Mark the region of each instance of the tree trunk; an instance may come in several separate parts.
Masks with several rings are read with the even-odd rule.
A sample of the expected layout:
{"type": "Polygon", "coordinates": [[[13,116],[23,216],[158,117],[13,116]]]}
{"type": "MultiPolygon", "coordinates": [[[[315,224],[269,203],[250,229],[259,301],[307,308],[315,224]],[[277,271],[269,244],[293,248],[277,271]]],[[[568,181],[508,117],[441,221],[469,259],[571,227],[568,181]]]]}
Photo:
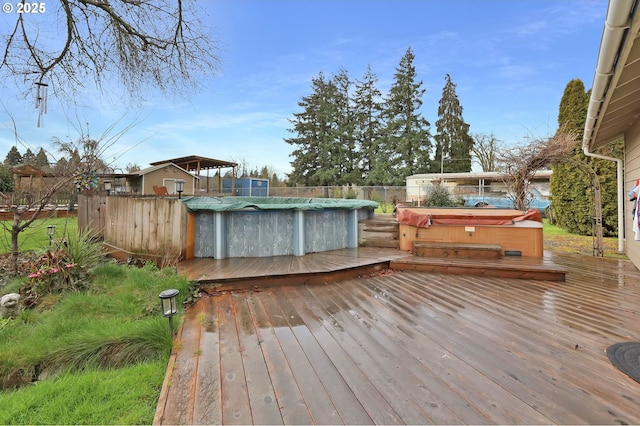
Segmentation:
{"type": "Polygon", "coordinates": [[[18,237],[21,231],[20,223],[21,219],[20,214],[16,211],[14,211],[14,215],[13,224],[11,228],[11,264],[14,274],[17,275],[19,271],[19,252],[18,237]]]}

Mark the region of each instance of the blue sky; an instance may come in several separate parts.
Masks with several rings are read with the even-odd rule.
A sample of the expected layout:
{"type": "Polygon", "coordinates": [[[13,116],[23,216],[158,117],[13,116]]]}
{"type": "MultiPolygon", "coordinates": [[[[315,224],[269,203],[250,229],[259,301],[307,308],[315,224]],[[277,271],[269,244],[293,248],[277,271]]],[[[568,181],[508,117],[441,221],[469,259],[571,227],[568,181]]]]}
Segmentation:
{"type": "MultiPolygon", "coordinates": [[[[269,166],[282,176],[289,171],[292,147],[282,140],[291,136],[289,119],[299,110],[297,101],[311,93],[311,79],[322,72],[328,77],[345,67],[353,81],[362,77],[369,64],[379,80],[378,87],[385,94],[393,81],[395,68],[409,46],[414,52],[417,75],[426,90],[422,112],[434,131],[438,105],[447,72],[453,79],[471,133],[493,134],[507,144],[523,143],[529,137],[544,137],[556,131],[558,107],[565,85],[573,78],[581,79],[587,88],[591,86],[607,8],[607,0],[204,0],[198,3],[217,43],[221,66],[215,75],[204,76],[201,89],[188,100],[165,99],[150,92],[141,108],[124,107],[92,91],[77,100],[78,109],[50,99],[48,112],[39,128],[32,99],[20,99],[11,85],[4,82],[0,120],[0,161],[16,142],[8,110],[15,121],[21,138],[18,147],[23,154],[27,147],[51,149],[51,138],[78,139],[78,126],[88,127],[90,135],[96,138],[117,121],[116,131],[136,122],[110,149],[106,158],[117,169],[134,162],[143,168],[156,161],[190,154],[247,163],[251,169],[269,166]]],[[[4,26],[8,16],[0,16],[0,29],[4,26]]]]}

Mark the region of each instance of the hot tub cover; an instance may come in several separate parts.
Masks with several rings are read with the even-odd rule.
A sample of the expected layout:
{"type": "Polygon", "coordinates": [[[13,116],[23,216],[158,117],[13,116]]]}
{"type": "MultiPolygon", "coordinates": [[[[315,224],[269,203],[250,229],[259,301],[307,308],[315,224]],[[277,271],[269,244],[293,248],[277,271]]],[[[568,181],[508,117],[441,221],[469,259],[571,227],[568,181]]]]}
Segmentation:
{"type": "Polygon", "coordinates": [[[187,205],[188,210],[193,212],[200,211],[225,211],[240,210],[250,208],[258,210],[313,210],[346,209],[352,210],[360,208],[370,208],[374,209],[378,207],[378,203],[374,201],[346,199],[314,198],[280,197],[186,197],[181,200],[187,205]]]}
{"type": "Polygon", "coordinates": [[[532,220],[542,222],[541,212],[531,209],[523,214],[503,215],[497,209],[494,215],[490,215],[476,216],[472,214],[422,214],[409,210],[403,210],[399,212],[397,219],[398,223],[417,227],[428,228],[432,225],[436,224],[445,225],[509,225],[519,221],[532,220]]]}

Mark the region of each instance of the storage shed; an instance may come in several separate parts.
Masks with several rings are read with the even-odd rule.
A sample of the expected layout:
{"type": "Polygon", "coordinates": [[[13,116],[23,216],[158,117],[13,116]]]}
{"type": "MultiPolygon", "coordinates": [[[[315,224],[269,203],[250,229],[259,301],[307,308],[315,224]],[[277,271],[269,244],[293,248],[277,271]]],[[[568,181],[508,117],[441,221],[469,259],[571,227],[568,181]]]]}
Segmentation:
{"type": "Polygon", "coordinates": [[[223,179],[223,195],[231,195],[247,197],[265,197],[269,195],[269,182],[267,179],[251,178],[239,178],[235,180],[235,189],[234,186],[234,181],[231,179],[223,179]]]}

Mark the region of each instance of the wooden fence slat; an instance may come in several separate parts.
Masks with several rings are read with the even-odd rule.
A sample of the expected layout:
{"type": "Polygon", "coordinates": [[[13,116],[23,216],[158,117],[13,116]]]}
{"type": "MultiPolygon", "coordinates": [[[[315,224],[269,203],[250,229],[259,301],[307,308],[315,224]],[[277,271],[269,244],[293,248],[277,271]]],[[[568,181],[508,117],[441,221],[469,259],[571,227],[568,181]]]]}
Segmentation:
{"type": "Polygon", "coordinates": [[[187,240],[187,210],[180,200],[171,199],[141,198],[118,196],[109,197],[94,195],[80,195],[78,202],[78,223],[80,229],[89,229],[99,232],[103,237],[105,242],[119,249],[132,254],[162,256],[166,253],[175,253],[184,256],[186,252],[187,240]]]}

